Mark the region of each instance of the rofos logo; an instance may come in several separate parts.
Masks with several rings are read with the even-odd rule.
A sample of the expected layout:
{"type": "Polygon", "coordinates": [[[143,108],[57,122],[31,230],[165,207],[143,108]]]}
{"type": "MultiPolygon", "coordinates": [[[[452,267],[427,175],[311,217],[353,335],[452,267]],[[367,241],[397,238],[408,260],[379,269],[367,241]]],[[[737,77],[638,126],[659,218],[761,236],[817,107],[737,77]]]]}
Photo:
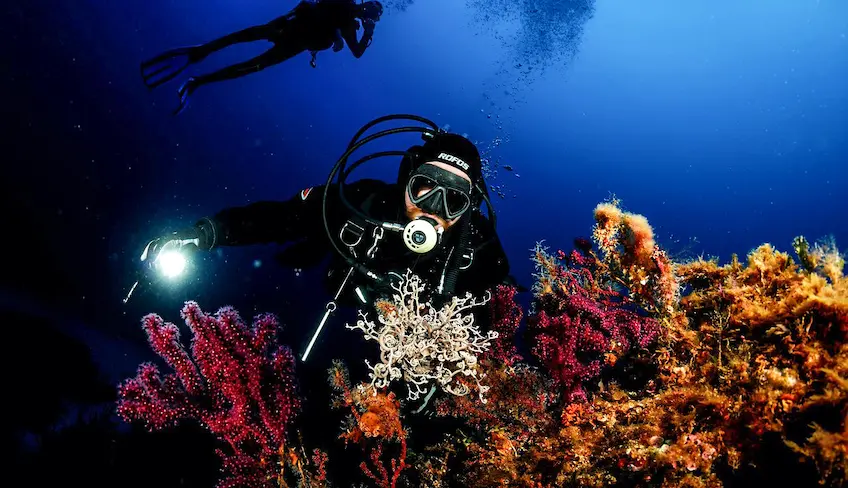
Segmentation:
{"type": "Polygon", "coordinates": [[[469,169],[469,165],[459,158],[455,156],[445,153],[440,153],[438,158],[448,162],[454,163],[462,168],[467,171],[469,169]]]}

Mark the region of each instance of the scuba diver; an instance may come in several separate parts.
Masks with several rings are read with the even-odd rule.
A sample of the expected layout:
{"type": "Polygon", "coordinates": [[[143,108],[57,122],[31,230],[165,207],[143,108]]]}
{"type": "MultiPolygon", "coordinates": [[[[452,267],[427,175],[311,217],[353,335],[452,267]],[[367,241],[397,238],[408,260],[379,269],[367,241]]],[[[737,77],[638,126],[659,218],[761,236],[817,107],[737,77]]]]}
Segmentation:
{"type": "Polygon", "coordinates": [[[331,172],[325,185],[305,189],[286,201],[262,201],[222,210],[213,216],[202,218],[194,226],[149,241],[140,258],[149,270],[165,265],[165,251],[208,250],[224,246],[239,246],[270,243],[291,244],[277,256],[284,266],[303,269],[320,264],[329,253],[333,256],[324,281],[333,297],[302,358],[304,362],[327,319],[339,303],[360,307],[392,294],[391,285],[400,281],[408,269],[423,279],[433,304],[438,307],[455,296],[470,292],[478,298],[500,283],[516,284],[509,274],[509,264],[496,231],[496,219],[484,180],[480,154],[474,144],[463,136],[443,131],[431,121],[414,115],[388,115],[366,124],[353,138],[331,172]],[[409,132],[420,132],[424,143],[402,151],[385,151],[368,154],[346,168],[349,156],[362,146],[382,137],[409,132]],[[370,159],[402,156],[395,184],[367,178],[347,184],[345,179],[353,169],[370,159]],[[429,125],[391,128],[363,137],[364,133],[377,124],[398,119],[414,120],[429,125]],[[488,217],[482,213],[482,203],[487,205],[488,217]]]}
{"type": "Polygon", "coordinates": [[[262,54],[246,61],[229,66],[208,74],[189,78],[179,88],[179,105],[174,114],[178,114],[186,108],[189,98],[196,89],[205,84],[232,79],[254,73],[287,60],[305,51],[310,51],[312,57],[310,64],[315,68],[317,52],[332,48],[334,52],[340,52],[347,45],[354,57],[359,58],[371,43],[374,29],[382,14],[382,4],[378,1],[369,1],[359,4],[352,0],[320,0],[315,3],[303,0],[288,13],[265,24],[247,28],[201,45],[170,50],[142,63],[141,70],[143,81],[147,87],[152,89],[172,80],[190,66],[203,60],[211,54],[234,44],[264,40],[273,43],[272,47],[262,54]],[[359,19],[364,30],[362,37],[357,41],[357,32],[360,27],[359,19]]]}

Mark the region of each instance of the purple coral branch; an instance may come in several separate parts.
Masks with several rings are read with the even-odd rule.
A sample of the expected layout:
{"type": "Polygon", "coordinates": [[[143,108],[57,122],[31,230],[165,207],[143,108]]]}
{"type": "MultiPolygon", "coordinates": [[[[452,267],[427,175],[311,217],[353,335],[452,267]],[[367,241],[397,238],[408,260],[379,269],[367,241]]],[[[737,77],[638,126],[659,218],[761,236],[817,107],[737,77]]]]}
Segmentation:
{"type": "Polygon", "coordinates": [[[136,377],[127,380],[119,386],[118,414],[127,421],[143,420],[152,431],[177,424],[180,420],[191,419],[198,421],[230,446],[230,452],[219,451],[227,477],[219,482],[219,487],[236,486],[273,486],[278,474],[272,461],[282,448],[287,428],[300,406],[294,379],[294,356],[286,346],[274,345],[279,324],[273,316],[265,315],[257,318],[252,327],[246,326],[233,308],[223,308],[214,316],[205,314],[195,302],[187,302],[181,314],[193,335],[190,355],[180,341],[178,327],[153,314],[144,317],[142,324],[152,348],[175,371],[163,376],[155,365],[147,363],[141,365],[136,377]]]}
{"type": "Polygon", "coordinates": [[[561,286],[552,288],[552,296],[541,297],[536,301],[542,310],[528,320],[528,330],[531,336],[532,352],[548,369],[554,378],[563,388],[567,402],[586,398],[583,384],[596,378],[601,372],[606,354],[619,354],[632,349],[646,347],[656,340],[660,331],[659,324],[654,318],[642,315],[626,307],[627,299],[617,291],[600,283],[596,274],[598,268],[591,256],[574,250],[566,261],[564,253],[559,253],[559,262],[554,270],[548,270],[561,286]],[[562,265],[565,260],[570,266],[562,265]]]}

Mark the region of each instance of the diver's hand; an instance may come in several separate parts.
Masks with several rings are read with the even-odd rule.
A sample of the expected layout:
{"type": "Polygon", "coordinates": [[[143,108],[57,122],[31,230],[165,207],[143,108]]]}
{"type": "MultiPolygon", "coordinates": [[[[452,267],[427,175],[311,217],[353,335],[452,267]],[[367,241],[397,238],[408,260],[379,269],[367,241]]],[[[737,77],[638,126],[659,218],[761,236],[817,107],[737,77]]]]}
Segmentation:
{"type": "Polygon", "coordinates": [[[145,247],[140,259],[144,262],[151,262],[156,259],[164,250],[179,250],[188,248],[204,250],[212,249],[218,242],[218,229],[213,219],[204,217],[193,226],[162,236],[151,239],[145,247]]]}
{"type": "Polygon", "coordinates": [[[123,300],[123,304],[127,304],[139,286],[143,287],[156,282],[162,277],[169,278],[175,278],[181,275],[189,264],[189,254],[199,249],[207,250],[212,248],[217,241],[217,234],[214,221],[208,218],[204,218],[193,227],[169,234],[151,239],[145,246],[140,256],[136,279],[123,300]]]}
{"type": "Polygon", "coordinates": [[[375,23],[373,20],[369,19],[362,19],[362,24],[366,33],[373,33],[375,27],[375,23]]]}
{"type": "Polygon", "coordinates": [[[140,258],[143,274],[151,274],[173,278],[182,274],[188,264],[190,254],[202,246],[203,236],[199,228],[192,228],[155,238],[149,241],[142,252],[140,258]]]}
{"type": "Polygon", "coordinates": [[[145,247],[140,257],[140,261],[147,264],[154,264],[162,257],[163,253],[171,251],[178,251],[190,249],[197,249],[201,243],[201,235],[197,228],[191,228],[185,230],[162,236],[151,239],[145,247]]]}

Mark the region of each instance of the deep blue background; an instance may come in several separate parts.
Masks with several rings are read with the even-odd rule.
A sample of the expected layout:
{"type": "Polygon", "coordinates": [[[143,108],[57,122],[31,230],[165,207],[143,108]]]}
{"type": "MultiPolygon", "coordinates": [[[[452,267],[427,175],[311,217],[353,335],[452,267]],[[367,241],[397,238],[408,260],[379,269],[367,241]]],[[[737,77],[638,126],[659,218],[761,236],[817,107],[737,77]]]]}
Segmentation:
{"type": "MultiPolygon", "coordinates": [[[[676,1],[499,1],[417,0],[404,10],[388,4],[368,52],[358,61],[347,52],[319,54],[317,70],[310,68],[306,54],[255,75],[199,89],[186,113],[172,118],[176,84],[148,93],[139,79],[138,63],[165,49],[202,42],[283,14],[295,1],[225,0],[57,2],[33,0],[4,4],[3,47],[4,153],[1,305],[52,317],[72,332],[84,335],[116,379],[131,373],[140,359],[149,359],[137,321],[144,313],[157,312],[174,321],[184,299],[196,299],[208,311],[232,303],[247,317],[260,310],[278,314],[290,329],[309,330],[321,314],[326,297],[314,271],[297,276],[272,264],[273,247],[226,249],[200,259],[189,283],[143,296],[125,307],[119,301],[132,281],[132,263],[146,240],[227,207],[264,199],[287,199],[302,188],[320,183],[355,131],[368,120],[392,112],[416,113],[470,136],[490,157],[490,180],[506,197],[493,200],[499,212],[500,234],[518,279],[532,283],[529,250],[542,238],[552,247],[569,248],[573,237],[590,234],[593,206],[614,193],[627,209],[648,216],[660,243],[674,254],[740,256],[765,241],[791,252],[791,238],[802,233],[812,240],[831,234],[844,246],[848,239],[845,221],[848,148],[848,4],[838,0],[676,1]]],[[[208,59],[196,72],[205,72],[263,51],[262,44],[236,47],[208,59]]],[[[361,175],[394,178],[395,168],[383,161],[361,175]]],[[[400,138],[399,149],[416,141],[400,138]]],[[[357,332],[335,330],[338,338],[357,332]]]]}

